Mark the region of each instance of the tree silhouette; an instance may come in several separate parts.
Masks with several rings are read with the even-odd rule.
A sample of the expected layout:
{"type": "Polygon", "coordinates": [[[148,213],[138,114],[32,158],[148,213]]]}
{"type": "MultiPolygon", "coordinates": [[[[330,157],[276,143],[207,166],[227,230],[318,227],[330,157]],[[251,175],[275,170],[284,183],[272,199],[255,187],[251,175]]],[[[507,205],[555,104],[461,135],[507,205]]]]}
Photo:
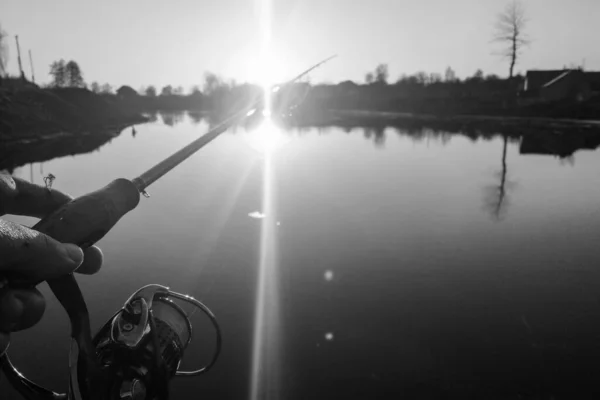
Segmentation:
{"type": "Polygon", "coordinates": [[[374,82],[374,77],[373,73],[370,72],[365,75],[365,82],[368,84],[370,84],[374,82]]]}
{"type": "Polygon", "coordinates": [[[431,84],[435,83],[442,82],[442,78],[441,74],[437,73],[431,73],[429,76],[429,83],[431,84]]]}
{"type": "Polygon", "coordinates": [[[52,81],[51,85],[55,87],[62,87],[66,86],[67,82],[67,78],[66,65],[65,61],[63,59],[53,62],[50,67],[50,74],[52,77],[52,81]]]}
{"type": "Polygon", "coordinates": [[[195,96],[197,96],[201,94],[201,93],[200,89],[198,85],[193,85],[190,89],[190,95],[195,96]]]}
{"type": "Polygon", "coordinates": [[[388,65],[386,64],[380,64],[376,67],[374,75],[375,79],[375,82],[380,83],[386,84],[389,76],[388,65]]]}
{"type": "Polygon", "coordinates": [[[0,79],[6,72],[6,65],[8,61],[8,42],[7,44],[8,33],[3,30],[0,25],[0,79]]]}
{"type": "Polygon", "coordinates": [[[99,93],[100,91],[100,86],[98,82],[92,82],[90,86],[90,90],[95,93],[99,93]]]}
{"type": "Polygon", "coordinates": [[[168,86],[163,87],[161,91],[161,96],[169,96],[173,94],[173,87],[170,85],[166,85],[168,86]]]}
{"type": "Polygon", "coordinates": [[[111,85],[107,83],[106,83],[102,85],[100,89],[101,93],[107,94],[111,94],[113,89],[111,85]]]}
{"type": "Polygon", "coordinates": [[[450,67],[446,67],[448,68],[445,71],[445,81],[448,82],[452,82],[456,81],[456,74],[454,70],[450,67]]]}
{"type": "Polygon", "coordinates": [[[417,83],[423,85],[427,85],[429,82],[429,76],[426,72],[422,71],[420,71],[416,73],[415,76],[417,83]]]}
{"type": "Polygon", "coordinates": [[[156,97],[157,93],[156,89],[154,86],[150,85],[145,90],[145,95],[149,97],[156,97]]]}
{"type": "Polygon", "coordinates": [[[220,78],[215,74],[211,72],[207,72],[206,74],[205,72],[205,82],[203,87],[203,91],[206,95],[210,95],[216,92],[223,84],[220,78]]]}
{"type": "Polygon", "coordinates": [[[66,64],[65,69],[65,78],[67,86],[72,87],[81,87],[85,86],[81,70],[79,66],[75,61],[71,60],[66,64]]]}
{"type": "Polygon", "coordinates": [[[520,57],[522,48],[530,43],[524,32],[526,26],[527,20],[523,6],[518,0],[514,0],[507,5],[505,9],[498,17],[495,27],[495,31],[493,40],[497,42],[502,43],[505,47],[500,54],[504,57],[509,59],[510,63],[509,70],[509,78],[513,78],[514,67],[520,57]]]}

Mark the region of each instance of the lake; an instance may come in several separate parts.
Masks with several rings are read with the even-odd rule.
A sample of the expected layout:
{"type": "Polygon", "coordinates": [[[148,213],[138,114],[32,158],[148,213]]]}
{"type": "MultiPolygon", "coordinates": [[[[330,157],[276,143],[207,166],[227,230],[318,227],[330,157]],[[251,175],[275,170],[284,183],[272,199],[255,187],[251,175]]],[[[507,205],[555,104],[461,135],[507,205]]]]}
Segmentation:
{"type": "MultiPolygon", "coordinates": [[[[94,332],[142,285],[158,283],[200,299],[215,312],[223,332],[223,353],[212,371],[198,378],[176,378],[171,385],[172,399],[269,399],[594,398],[600,394],[600,149],[579,149],[563,159],[526,144],[525,139],[495,135],[477,137],[427,129],[412,133],[391,127],[380,129],[325,127],[279,131],[269,128],[277,144],[268,154],[260,150],[260,135],[240,128],[224,134],[149,188],[149,195],[99,243],[106,258],[99,274],[77,278],[88,303],[94,332]]],[[[13,175],[42,184],[43,175],[56,175],[53,187],[78,197],[119,177],[133,178],[208,130],[205,122],[196,118],[166,116],[154,122],[129,129],[94,152],[18,167],[13,175]]],[[[69,328],[67,316],[44,283],[41,288],[49,302],[42,322],[33,328],[13,335],[10,354],[13,361],[29,378],[60,392],[67,388],[69,328]]],[[[214,344],[213,331],[200,312],[191,317],[196,333],[182,365],[190,369],[207,361],[214,344]]],[[[20,398],[2,382],[0,398],[20,398]]],[[[30,225],[35,219],[10,218],[30,225]]]]}

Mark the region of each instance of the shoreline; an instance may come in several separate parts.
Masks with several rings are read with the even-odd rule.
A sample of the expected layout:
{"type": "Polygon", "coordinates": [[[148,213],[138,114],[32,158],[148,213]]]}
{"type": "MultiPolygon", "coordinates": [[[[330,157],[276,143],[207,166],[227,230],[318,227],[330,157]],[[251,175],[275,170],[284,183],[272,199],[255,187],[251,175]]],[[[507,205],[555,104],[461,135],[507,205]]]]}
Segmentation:
{"type": "Polygon", "coordinates": [[[352,118],[359,117],[370,119],[386,119],[391,121],[401,119],[410,120],[459,122],[477,121],[506,123],[511,125],[518,124],[522,126],[538,126],[545,125],[549,127],[557,126],[566,127],[583,127],[596,128],[600,129],[600,120],[552,118],[545,117],[507,116],[486,115],[466,114],[444,115],[380,111],[354,110],[332,110],[333,113],[339,116],[352,118]]]}
{"type": "Polygon", "coordinates": [[[139,113],[130,111],[115,102],[108,101],[100,96],[86,89],[76,88],[42,88],[32,85],[18,88],[0,88],[0,143],[5,144],[33,142],[43,140],[50,140],[70,136],[74,137],[96,135],[105,135],[109,132],[120,131],[132,125],[147,122],[148,118],[139,113]]]}

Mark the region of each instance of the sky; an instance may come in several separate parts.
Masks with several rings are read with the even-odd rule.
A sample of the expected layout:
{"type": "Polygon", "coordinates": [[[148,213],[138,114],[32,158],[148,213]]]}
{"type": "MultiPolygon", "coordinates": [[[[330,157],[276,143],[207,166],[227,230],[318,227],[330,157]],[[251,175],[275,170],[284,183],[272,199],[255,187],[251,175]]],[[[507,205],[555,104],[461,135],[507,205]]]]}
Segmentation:
{"type": "MultiPolygon", "coordinates": [[[[508,75],[508,62],[495,54],[502,48],[491,41],[495,19],[509,0],[168,0],[1,0],[0,5],[0,26],[10,34],[8,71],[16,75],[18,69],[14,35],[19,35],[24,69],[30,75],[27,51],[32,51],[37,82],[49,82],[49,66],[55,59],[77,60],[86,82],[110,83],[114,88],[127,84],[137,89],[151,84],[160,87],[169,84],[186,88],[203,82],[205,71],[211,71],[238,82],[255,82],[267,76],[274,80],[289,79],[321,60],[336,53],[338,57],[310,74],[310,82],[335,83],[349,79],[359,82],[380,63],[388,63],[391,82],[401,75],[422,71],[443,73],[449,65],[461,77],[471,76],[478,69],[503,76],[508,75]],[[264,47],[265,27],[269,27],[271,61],[264,68],[259,55],[264,47]],[[271,10],[271,23],[264,16],[267,9],[271,10]]],[[[600,14],[600,0],[522,0],[529,19],[526,32],[531,40],[515,70],[520,73],[530,69],[559,69],[566,65],[584,65],[587,70],[600,70],[600,52],[597,42],[600,32],[597,18],[600,14]]]]}

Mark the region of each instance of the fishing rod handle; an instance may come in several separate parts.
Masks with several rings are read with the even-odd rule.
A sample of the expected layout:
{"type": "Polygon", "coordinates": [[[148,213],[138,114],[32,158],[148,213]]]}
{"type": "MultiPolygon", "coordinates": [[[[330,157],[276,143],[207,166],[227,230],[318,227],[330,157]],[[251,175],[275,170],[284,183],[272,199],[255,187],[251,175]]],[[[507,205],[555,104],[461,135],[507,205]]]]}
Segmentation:
{"type": "MultiPolygon", "coordinates": [[[[117,179],[103,188],[75,199],[65,204],[38,222],[33,229],[64,243],[72,243],[84,248],[91,246],[99,240],[128,212],[135,208],[139,202],[140,194],[134,183],[126,179],[117,179]]],[[[77,345],[76,351],[77,365],[77,382],[71,382],[71,389],[74,384],[86,393],[85,399],[96,399],[97,389],[103,386],[99,381],[102,377],[92,341],[89,315],[85,301],[74,275],[70,273],[47,281],[52,291],[67,313],[71,324],[71,335],[77,345]]],[[[31,288],[40,283],[24,279],[22,276],[8,276],[9,286],[15,288],[31,288]]]]}
{"type": "MultiPolygon", "coordinates": [[[[88,247],[100,240],[118,221],[125,214],[136,207],[139,202],[140,194],[132,182],[126,179],[117,179],[105,187],[70,201],[38,222],[33,228],[34,229],[64,243],[72,243],[84,248],[88,247]]],[[[77,284],[70,274],[65,276],[50,280],[48,282],[52,290],[71,318],[72,323],[77,320],[76,316],[82,312],[87,313],[81,294],[74,293],[73,283],[77,284]],[[72,282],[68,283],[71,278],[72,282]]]]}
{"type": "MultiPolygon", "coordinates": [[[[75,199],[65,204],[38,222],[32,228],[64,243],[72,243],[84,248],[91,246],[98,241],[128,212],[135,208],[139,202],[140,196],[139,191],[133,183],[126,179],[116,179],[105,187],[75,199]]],[[[93,382],[100,374],[92,342],[89,315],[85,301],[73,273],[53,279],[47,281],[52,291],[67,313],[71,323],[71,335],[78,347],[78,366],[84,366],[85,373],[78,374],[78,386],[89,392],[95,384],[93,382]]]]}
{"type": "Polygon", "coordinates": [[[124,215],[136,207],[139,202],[140,196],[139,191],[133,183],[126,179],[121,178],[115,180],[103,188],[70,201],[38,222],[33,228],[34,229],[64,243],[72,243],[84,248],[88,247],[100,240],[118,221],[124,215]]]}

